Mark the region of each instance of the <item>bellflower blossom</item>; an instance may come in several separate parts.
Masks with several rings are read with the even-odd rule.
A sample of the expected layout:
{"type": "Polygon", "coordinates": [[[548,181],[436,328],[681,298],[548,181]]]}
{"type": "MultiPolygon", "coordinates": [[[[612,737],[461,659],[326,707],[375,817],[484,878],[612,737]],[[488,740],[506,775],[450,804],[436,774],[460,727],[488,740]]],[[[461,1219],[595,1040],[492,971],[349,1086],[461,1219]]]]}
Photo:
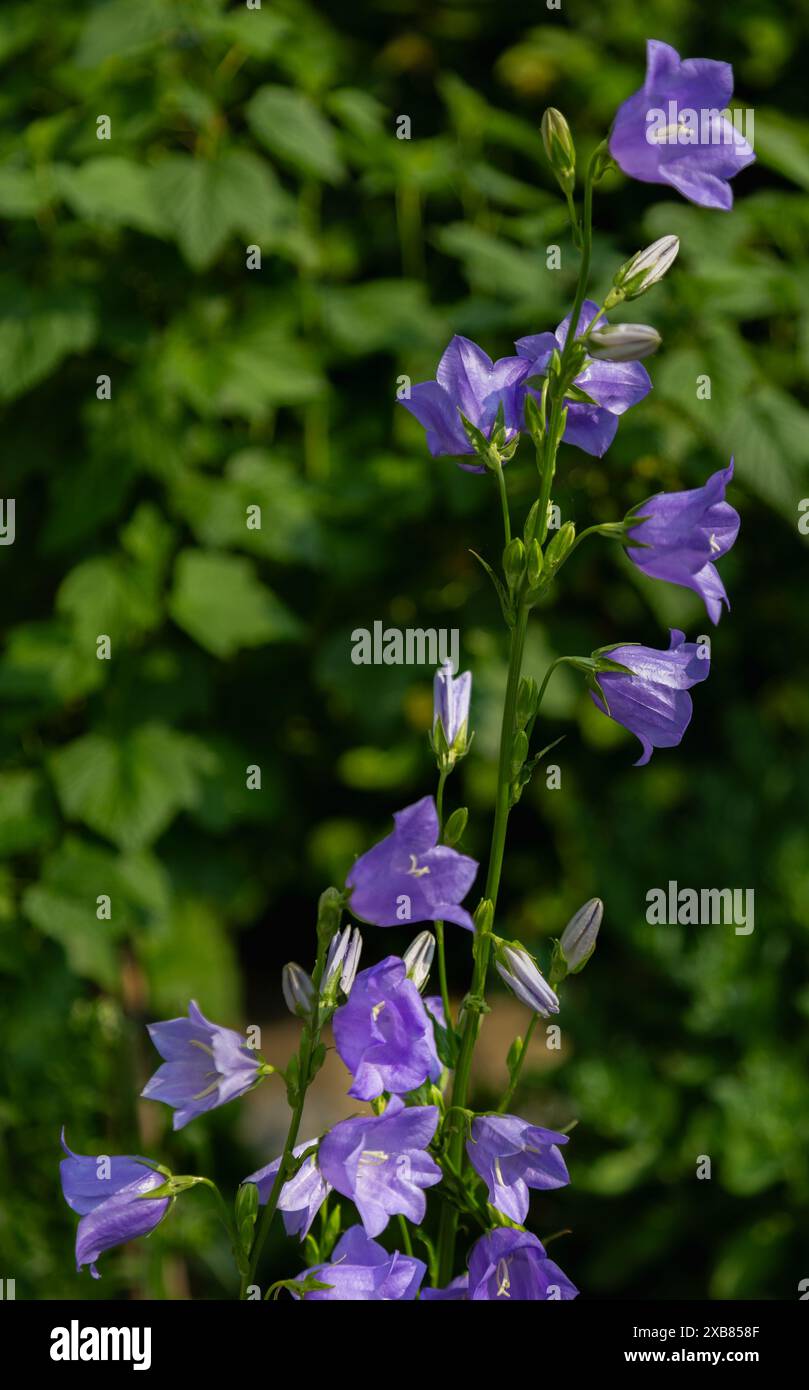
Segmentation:
{"type": "MultiPolygon", "coordinates": [[[[645,397],[652,388],[651,379],[643,366],[637,361],[617,362],[587,359],[575,382],[596,404],[567,401],[567,421],[563,440],[596,457],[602,457],[614,439],[618,426],[618,417],[645,397]]],[[[567,315],[552,334],[548,332],[521,338],[515,344],[519,356],[530,363],[527,376],[545,376],[553,351],[563,349],[570,329],[571,315],[567,315]]],[[[598,305],[591,300],[584,300],[578,322],[577,337],[588,329],[598,313],[598,305]]],[[[599,326],[606,325],[607,318],[602,314],[598,319],[599,326]]]]}
{"type": "Polygon", "coordinates": [[[424,1190],[441,1181],[442,1171],[426,1151],[438,1125],[438,1109],[434,1106],[417,1106],[406,1108],[400,1097],[392,1096],[385,1111],[380,1116],[366,1115],[348,1119],[337,1124],[321,1141],[318,1162],[325,1179],[339,1192],[354,1201],[368,1236],[375,1237],[385,1229],[391,1216],[401,1213],[417,1226],[423,1221],[426,1209],[424,1190]]]}
{"type": "Polygon", "coordinates": [[[178,1130],[201,1114],[244,1094],[256,1082],[261,1062],[256,1053],[248,1048],[244,1037],[233,1030],[208,1022],[194,1001],[190,1001],[187,1018],[178,1018],[149,1025],[148,1031],[157,1050],[165,1060],[142,1090],[142,1096],[163,1102],[175,1109],[173,1128],[178,1130]]]}
{"type": "Polygon", "coordinates": [[[752,147],[722,114],[727,108],[733,92],[733,70],[730,64],[701,58],[682,60],[676,50],[661,41],[647,41],[647,71],[643,87],[624,102],[617,112],[609,140],[610,154],[624,172],[638,181],[671,186],[692,202],[704,207],[729,211],[734,201],[728,180],[756,159],[752,147]]]}
{"type": "Polygon", "coordinates": [[[434,680],[434,709],[433,732],[440,721],[448,748],[453,749],[457,742],[458,753],[462,755],[468,744],[468,726],[472,679],[471,672],[465,672],[454,678],[452,664],[448,663],[437,671],[434,680]]]}
{"type": "Polygon", "coordinates": [[[495,965],[499,975],[510,990],[520,1001],[542,1018],[559,1012],[559,1001],[554,991],[542,975],[532,956],[524,948],[510,945],[504,942],[498,949],[495,959],[495,965]]]}
{"type": "Polygon", "coordinates": [[[538,1238],[530,1233],[509,1228],[499,1228],[478,1239],[470,1253],[468,1274],[458,1277],[443,1289],[424,1289],[420,1297],[427,1301],[493,1301],[504,1299],[515,1301],[568,1301],[577,1297],[579,1290],[550,1258],[538,1238]]]}
{"type": "Polygon", "coordinates": [[[416,1088],[428,1079],[438,1081],[442,1067],[436,1052],[433,1026],[416,985],[407,977],[405,962],[391,955],[357,976],[349,1000],[334,1014],[333,1029],[337,1052],[355,1078],[349,1094],[360,1100],[373,1100],[385,1092],[403,1094],[416,1088]]]}
{"type": "Polygon", "coordinates": [[[491,1205],[515,1222],[524,1224],[529,1208],[529,1189],[548,1190],[569,1184],[568,1171],[558,1146],[569,1142],[566,1135],[531,1125],[517,1116],[505,1114],[488,1114],[474,1118],[466,1149],[472,1166],[487,1185],[491,1205]]]}
{"type": "Polygon", "coordinates": [[[637,508],[638,523],[628,530],[629,558],[644,574],[692,589],[703,599],[709,616],[714,624],[718,623],[723,603],[730,608],[726,591],[714,563],[731,549],[739,533],[740,521],[738,513],[725,499],[725,491],[733,476],[734,464],[732,458],[727,468],[714,473],[702,487],[671,493],[659,493],[637,508]]]}
{"type": "Polygon", "coordinates": [[[608,702],[608,710],[594,691],[589,694],[599,709],[638,737],[643,751],[635,766],[645,765],[650,760],[654,747],[675,747],[681,740],[692,716],[692,702],[688,691],[693,685],[706,679],[710,670],[709,655],[699,655],[697,644],[686,642],[683,631],[672,629],[669,650],[661,651],[640,645],[616,647],[605,654],[628,668],[633,674],[610,672],[599,674],[599,681],[608,702]]]}
{"type": "Polygon", "coordinates": [[[398,926],[403,922],[450,921],[473,931],[474,926],[471,916],[460,904],[472,885],[478,869],[477,861],[447,846],[438,844],[439,824],[434,799],[428,796],[394,814],[395,830],[356,860],[345,881],[352,891],[350,906],[352,913],[362,920],[384,927],[398,926]]]}
{"type": "MultiPolygon", "coordinates": [[[[332,1189],[330,1184],[323,1178],[314,1155],[310,1155],[294,1175],[282,1187],[277,1205],[282,1214],[285,1229],[289,1235],[298,1234],[301,1241],[305,1239],[320,1208],[332,1189]]],[[[280,1155],[274,1161],[245,1178],[243,1183],[253,1183],[257,1186],[259,1205],[265,1205],[269,1197],[277,1175],[281,1160],[280,1155]]],[[[293,1153],[296,1159],[317,1141],[312,1140],[295,1146],[293,1153]]]]}
{"type": "Polygon", "coordinates": [[[331,1287],[295,1295],[307,1301],[414,1301],[426,1271],[424,1261],[396,1252],[390,1254],[376,1241],[369,1239],[361,1226],[355,1225],[345,1232],[335,1247],[329,1263],[306,1270],[299,1278],[313,1277],[331,1287]]]}
{"type": "MultiPolygon", "coordinates": [[[[475,454],[460,418],[459,411],[487,437],[491,436],[499,410],[502,406],[506,444],[517,437],[521,427],[521,396],[519,385],[526,372],[525,364],[517,358],[507,357],[494,363],[478,345],[464,337],[455,335],[440,360],[435,380],[412,385],[410,398],[400,402],[425,427],[428,449],[433,456],[475,454]]],[[[485,472],[485,465],[459,463],[460,467],[473,472],[485,472]]]]}
{"type": "Polygon", "coordinates": [[[68,1205],[81,1216],[76,1235],[76,1252],[77,1270],[88,1264],[93,1278],[100,1278],[95,1262],[108,1250],[137,1237],[150,1234],[166,1214],[172,1199],[168,1197],[150,1199],[143,1195],[165,1183],[166,1175],[158,1171],[145,1159],[135,1156],[90,1156],[76,1154],[67,1146],[63,1129],[60,1143],[66,1156],[60,1163],[60,1175],[63,1194],[68,1205]]]}

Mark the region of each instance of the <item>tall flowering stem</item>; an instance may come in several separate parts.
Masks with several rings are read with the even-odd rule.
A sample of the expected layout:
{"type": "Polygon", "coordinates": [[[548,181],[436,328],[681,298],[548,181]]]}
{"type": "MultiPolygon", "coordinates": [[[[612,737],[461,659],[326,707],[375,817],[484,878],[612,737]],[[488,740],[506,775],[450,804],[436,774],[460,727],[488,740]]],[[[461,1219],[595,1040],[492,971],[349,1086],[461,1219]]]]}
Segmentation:
{"type": "MultiPolygon", "coordinates": [[[[566,377],[570,369],[576,341],[576,332],[588,282],[592,241],[592,202],[594,181],[606,151],[606,144],[599,146],[590,160],[584,186],[582,222],[579,231],[581,260],[569,331],[561,356],[560,368],[548,385],[544,430],[534,435],[541,489],[527,538],[545,544],[548,528],[548,512],[559,444],[564,430],[566,377]]],[[[500,737],[495,807],[485,897],[496,908],[502,870],[511,800],[512,765],[517,703],[531,603],[526,574],[521,585],[510,642],[509,663],[500,737]]],[[[465,1002],[463,1028],[451,1099],[452,1109],[457,1117],[466,1109],[473,1056],[479,1030],[480,1015],[485,1010],[485,992],[492,946],[490,932],[475,932],[472,984],[465,1002]]],[[[453,1276],[458,1215],[456,1207],[446,1204],[442,1211],[438,1242],[438,1285],[446,1285],[453,1276]]],[[[464,1162],[464,1125],[454,1120],[447,1157],[455,1171],[460,1172],[464,1162]]]]}
{"type": "Polygon", "coordinates": [[[320,987],[324,974],[329,944],[340,923],[341,912],[330,903],[325,906],[321,898],[321,910],[318,921],[318,948],[316,962],[312,975],[313,994],[310,1016],[305,1020],[298,1053],[291,1063],[287,1076],[287,1085],[292,1107],[289,1125],[282,1155],[272,1187],[256,1227],[255,1234],[241,1277],[240,1299],[246,1299],[249,1287],[255,1284],[258,1263],[277,1208],[282,1189],[291,1175],[290,1170],[294,1162],[293,1150],[296,1146],[308,1088],[319,1067],[318,1057],[322,1019],[320,1000],[320,987]]]}

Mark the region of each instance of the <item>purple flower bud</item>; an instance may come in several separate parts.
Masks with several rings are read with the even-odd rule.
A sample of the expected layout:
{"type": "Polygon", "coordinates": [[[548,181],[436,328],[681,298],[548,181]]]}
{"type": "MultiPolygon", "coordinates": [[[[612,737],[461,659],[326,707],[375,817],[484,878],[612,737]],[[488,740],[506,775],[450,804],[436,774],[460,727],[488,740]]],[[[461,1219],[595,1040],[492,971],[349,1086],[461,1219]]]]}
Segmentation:
{"type": "Polygon", "coordinates": [[[676,50],[661,41],[647,41],[647,68],[644,86],[620,106],[610,135],[609,148],[613,159],[626,174],[642,182],[668,185],[699,206],[729,210],[734,198],[728,181],[756,158],[750,145],[721,113],[727,109],[733,90],[733,71],[731,65],[706,59],[681,60],[676,50]]]}
{"type": "Polygon", "coordinates": [[[559,1012],[558,998],[539,970],[533,957],[524,948],[503,944],[498,948],[495,962],[497,970],[504,982],[520,1001],[543,1018],[559,1012]]]}
{"type": "Polygon", "coordinates": [[[598,898],[592,898],[581,907],[569,921],[562,935],[560,945],[569,973],[574,974],[579,972],[588,961],[594,950],[603,915],[603,902],[598,898]]]}
{"type": "Polygon", "coordinates": [[[633,526],[627,517],[629,557],[639,570],[647,575],[692,589],[703,599],[709,616],[715,624],[719,621],[723,604],[730,606],[724,586],[714,563],[729,551],[737,538],[740,526],[739,514],[725,499],[725,491],[733,476],[734,462],[732,458],[728,468],[715,472],[702,487],[673,493],[659,493],[637,508],[638,520],[633,526]]]}
{"type": "Polygon", "coordinates": [[[301,1280],[309,1276],[330,1287],[298,1295],[307,1301],[414,1301],[426,1271],[426,1265],[419,1259],[396,1252],[390,1254],[376,1241],[369,1239],[362,1227],[357,1224],[345,1232],[335,1247],[330,1263],[310,1268],[300,1276],[301,1280]]]}
{"type": "Polygon", "coordinates": [[[662,341],[658,332],[650,326],[639,324],[620,324],[597,329],[591,333],[587,343],[592,358],[618,363],[636,362],[656,352],[662,341]]]}
{"type": "Polygon", "coordinates": [[[661,280],[670,268],[679,253],[679,237],[672,235],[668,235],[659,239],[643,250],[639,252],[621,267],[614,277],[614,286],[621,292],[618,298],[629,300],[637,298],[661,280]]]}
{"type": "Polygon", "coordinates": [[[358,929],[349,926],[333,937],[328,951],[324,975],[323,994],[330,994],[335,991],[338,984],[346,998],[350,993],[356,974],[362,949],[362,938],[358,929]]]}
{"type": "Polygon", "coordinates": [[[94,1278],[99,1278],[96,1262],[101,1254],[118,1245],[151,1232],[167,1213],[171,1199],[167,1197],[149,1199],[145,1194],[165,1183],[166,1175],[156,1170],[149,1160],[134,1156],[89,1156],[76,1154],[67,1146],[63,1128],[61,1139],[63,1151],[68,1156],[59,1163],[63,1195],[68,1205],[81,1216],[76,1237],[76,1258],[78,1271],[87,1263],[94,1278]]]}
{"type": "Polygon", "coordinates": [[[431,931],[422,931],[412,942],[405,952],[403,958],[406,968],[408,977],[421,993],[428,982],[432,962],[435,950],[435,939],[431,931]]]}
{"type": "Polygon", "coordinates": [[[437,727],[440,723],[446,745],[451,755],[451,764],[466,753],[469,743],[468,727],[472,677],[469,671],[454,678],[451,663],[447,664],[437,671],[434,680],[434,711],[433,728],[434,742],[437,727]]]}
{"type": "Polygon", "coordinates": [[[257,1080],[260,1060],[255,1051],[248,1048],[245,1037],[232,1030],[210,1023],[201,1012],[195,1001],[190,1002],[187,1018],[180,1018],[149,1025],[148,1031],[157,1050],[165,1060],[141,1092],[143,1096],[165,1103],[175,1109],[173,1127],[176,1131],[199,1115],[245,1093],[257,1080]]]}
{"type": "Polygon", "coordinates": [[[635,766],[646,765],[655,747],[672,747],[679,744],[691,719],[693,708],[689,690],[691,686],[706,679],[710,670],[710,656],[694,643],[687,643],[683,631],[672,629],[669,650],[661,651],[640,645],[617,647],[604,653],[611,659],[629,668],[630,674],[615,672],[601,673],[598,678],[609,707],[591,690],[590,697],[601,711],[636,735],[642,744],[642,754],[635,766]]]}
{"type": "Polygon", "coordinates": [[[302,1018],[308,1019],[311,1015],[314,996],[314,987],[311,977],[301,966],[294,962],[289,962],[282,969],[282,992],[287,1007],[292,1014],[302,1018]]]}

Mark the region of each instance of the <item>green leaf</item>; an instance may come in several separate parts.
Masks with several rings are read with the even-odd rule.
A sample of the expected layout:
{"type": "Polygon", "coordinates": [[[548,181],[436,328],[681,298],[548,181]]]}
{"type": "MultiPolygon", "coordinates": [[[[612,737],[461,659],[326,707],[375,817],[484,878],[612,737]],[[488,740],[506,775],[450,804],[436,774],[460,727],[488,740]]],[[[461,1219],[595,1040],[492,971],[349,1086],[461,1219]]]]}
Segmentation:
{"type": "Polygon", "coordinates": [[[126,226],[157,236],[164,235],[168,229],[165,213],[156,197],[152,171],[134,161],[120,156],[93,158],[79,165],[57,165],[54,170],[55,186],[76,216],[91,223],[126,226]]]}
{"type": "Polygon", "coordinates": [[[265,85],[254,94],[246,108],[247,121],[258,138],[275,155],[291,166],[300,177],[301,172],[330,183],[337,183],[343,178],[344,171],[333,129],[306,94],[282,86],[265,85]]]}
{"type": "Polygon", "coordinates": [[[0,773],[0,857],[27,852],[39,848],[51,838],[55,829],[55,819],[44,781],[39,773],[32,770],[20,769],[0,773]]]}
{"type": "Polygon", "coordinates": [[[231,236],[237,232],[249,243],[261,244],[281,226],[288,211],[288,201],[270,168],[260,156],[250,151],[230,150],[215,159],[197,158],[185,155],[172,155],[162,161],[153,172],[155,196],[188,264],[195,270],[205,270],[215,261],[231,236]]]}
{"type": "Polygon", "coordinates": [[[294,640],[301,635],[301,624],[273,593],[258,580],[253,563],[245,558],[210,551],[185,550],[177,558],[169,610],[175,622],[205,649],[220,658],[228,658],[242,648],[261,646],[268,642],[294,640]]]}
{"type": "Polygon", "coordinates": [[[175,903],[161,930],[152,932],[141,940],[138,955],[147,972],[152,1007],[157,1017],[168,1017],[185,1012],[189,998],[197,999],[206,1015],[221,1019],[234,1018],[239,1012],[239,973],[233,946],[218,916],[209,904],[194,897],[175,903]]]}
{"type": "Polygon", "coordinates": [[[21,292],[6,300],[0,297],[0,400],[9,401],[22,394],[50,375],[66,356],[86,351],[96,336],[96,314],[84,295],[67,292],[38,296],[21,292]]]}
{"type": "Polygon", "coordinates": [[[118,739],[98,732],[84,735],[53,754],[50,763],[62,809],[68,820],[79,820],[102,837],[127,850],[140,849],[157,839],[181,810],[195,804],[199,798],[201,773],[209,766],[210,756],[198,740],[155,723],[140,727],[118,739]]]}

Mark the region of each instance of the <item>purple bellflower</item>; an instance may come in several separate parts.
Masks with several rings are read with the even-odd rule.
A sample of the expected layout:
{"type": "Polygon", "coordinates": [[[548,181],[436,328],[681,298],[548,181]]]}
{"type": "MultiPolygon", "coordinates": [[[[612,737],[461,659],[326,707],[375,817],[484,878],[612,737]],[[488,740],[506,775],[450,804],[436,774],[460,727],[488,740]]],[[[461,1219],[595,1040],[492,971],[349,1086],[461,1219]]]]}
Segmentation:
{"type": "Polygon", "coordinates": [[[597,707],[637,736],[642,746],[642,755],[635,765],[642,766],[649,762],[654,748],[675,746],[680,743],[692,716],[692,701],[688,692],[691,686],[706,679],[710,670],[709,654],[700,655],[697,643],[687,643],[683,632],[672,628],[669,650],[661,651],[640,645],[616,647],[604,653],[611,659],[629,668],[630,674],[615,672],[601,673],[598,678],[608,703],[608,710],[594,692],[589,692],[597,707]]]}
{"type": "Polygon", "coordinates": [[[394,814],[395,830],[357,860],[345,880],[351,891],[350,909],[357,918],[382,927],[398,926],[403,922],[450,921],[474,931],[471,915],[459,905],[472,886],[478,867],[477,861],[446,846],[438,844],[439,824],[434,799],[428,796],[394,814]]]}
{"type": "Polygon", "coordinates": [[[338,1192],[354,1201],[368,1236],[375,1237],[385,1229],[391,1216],[401,1213],[417,1226],[423,1221],[426,1209],[424,1190],[441,1181],[442,1171],[426,1151],[438,1125],[438,1109],[434,1106],[406,1107],[400,1096],[392,1096],[385,1111],[380,1116],[362,1115],[339,1122],[321,1141],[318,1157],[319,1166],[325,1178],[338,1192]]]}
{"type": "Polygon", "coordinates": [[[157,1050],[165,1060],[142,1090],[142,1096],[162,1102],[174,1108],[173,1127],[177,1131],[199,1115],[243,1094],[256,1083],[261,1062],[256,1053],[248,1048],[244,1037],[235,1031],[209,1022],[201,1012],[195,1001],[190,1001],[187,1018],[178,1018],[149,1025],[148,1031],[157,1050]]]}
{"type": "Polygon", "coordinates": [[[567,1143],[567,1136],[532,1125],[516,1116],[505,1114],[487,1114],[474,1119],[466,1149],[472,1166],[487,1185],[491,1205],[515,1222],[524,1224],[529,1208],[529,1189],[547,1190],[568,1185],[569,1175],[558,1145],[567,1143]]]}
{"type": "Polygon", "coordinates": [[[404,1094],[418,1087],[427,1079],[438,1081],[442,1067],[436,1052],[433,1026],[416,985],[407,976],[405,962],[391,955],[377,965],[358,974],[348,1001],[334,1014],[333,1029],[337,1051],[355,1079],[348,1093],[359,1100],[373,1100],[386,1091],[392,1094],[404,1094]]]}
{"type": "MultiPolygon", "coordinates": [[[[298,1234],[301,1241],[305,1239],[322,1204],[332,1189],[329,1183],[325,1181],[319,1169],[314,1155],[310,1155],[294,1175],[282,1187],[278,1202],[286,1231],[290,1235],[298,1234]]],[[[244,1183],[254,1183],[258,1189],[259,1205],[266,1205],[276,1178],[281,1160],[280,1156],[274,1161],[245,1178],[244,1183]]],[[[317,1141],[311,1140],[294,1147],[293,1152],[296,1159],[317,1141]]]]}
{"type": "MultiPolygon", "coordinates": [[[[597,361],[589,357],[575,381],[596,404],[569,401],[564,441],[594,456],[602,457],[614,439],[618,426],[618,417],[645,397],[653,386],[645,368],[637,361],[597,361]]],[[[563,349],[570,329],[571,314],[558,325],[555,333],[543,333],[522,338],[515,343],[518,355],[531,363],[526,376],[542,376],[546,373],[552,353],[563,349]]],[[[588,329],[598,313],[598,307],[592,300],[584,300],[579,318],[577,337],[588,329]]],[[[607,325],[606,317],[602,314],[598,319],[598,326],[607,325]]]]}
{"type": "Polygon", "coordinates": [[[420,1297],[427,1301],[492,1301],[509,1299],[519,1301],[567,1301],[577,1297],[578,1289],[547,1255],[539,1239],[530,1233],[509,1228],[499,1228],[478,1239],[470,1253],[468,1274],[458,1277],[443,1289],[424,1289],[420,1297]]]}
{"type": "Polygon", "coordinates": [[[76,1235],[76,1258],[78,1271],[88,1264],[93,1278],[99,1278],[96,1262],[103,1253],[134,1238],[150,1234],[165,1216],[172,1199],[167,1197],[149,1199],[145,1194],[165,1183],[167,1177],[146,1160],[136,1156],[92,1156],[76,1154],[67,1146],[63,1128],[61,1142],[66,1157],[60,1162],[60,1176],[65,1202],[81,1216],[76,1235]]]}
{"type": "Polygon", "coordinates": [[[740,521],[738,513],[725,499],[725,491],[733,476],[734,463],[732,458],[728,467],[713,474],[702,487],[673,493],[659,493],[636,508],[640,522],[628,531],[629,559],[646,575],[692,589],[702,597],[711,621],[718,624],[723,604],[730,606],[725,589],[714,563],[731,549],[739,533],[740,521]]]}
{"type": "MultiPolygon", "coordinates": [[[[435,380],[416,384],[412,387],[410,398],[400,402],[425,428],[428,448],[433,456],[475,454],[460,418],[460,412],[487,437],[490,438],[501,406],[506,444],[517,437],[521,427],[521,393],[519,388],[526,371],[525,364],[515,357],[504,358],[494,363],[478,345],[464,337],[455,335],[440,360],[435,380]]],[[[484,464],[459,464],[468,471],[485,472],[484,464]]]]}
{"type": "Polygon", "coordinates": [[[299,1278],[313,1277],[330,1287],[297,1295],[305,1300],[334,1301],[414,1301],[426,1271],[426,1265],[419,1259],[396,1252],[390,1254],[376,1241],[369,1239],[362,1227],[357,1224],[344,1233],[334,1249],[330,1263],[308,1269],[299,1278]]]}
{"type": "Polygon", "coordinates": [[[751,146],[721,112],[726,111],[733,92],[733,71],[730,64],[701,58],[682,60],[676,50],[661,41],[648,40],[645,85],[622,104],[616,115],[609,141],[610,154],[626,175],[643,182],[668,185],[692,202],[706,208],[730,210],[734,197],[728,180],[756,159],[751,146]]]}

